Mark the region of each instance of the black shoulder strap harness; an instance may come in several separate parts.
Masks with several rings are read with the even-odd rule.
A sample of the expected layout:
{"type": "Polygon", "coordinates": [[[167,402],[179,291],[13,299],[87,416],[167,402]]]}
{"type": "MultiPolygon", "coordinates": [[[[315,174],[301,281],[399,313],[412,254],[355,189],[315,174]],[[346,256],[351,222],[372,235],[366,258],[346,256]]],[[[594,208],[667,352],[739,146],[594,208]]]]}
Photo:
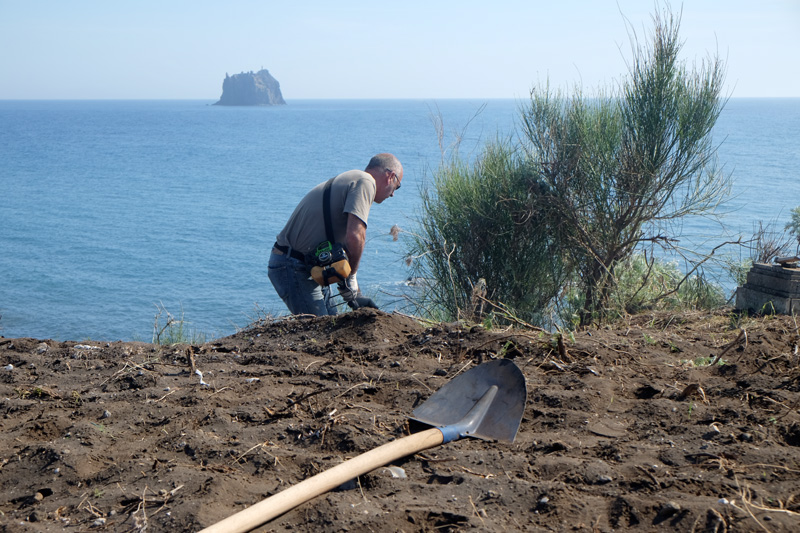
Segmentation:
{"type": "Polygon", "coordinates": [[[335,242],[332,225],[331,214],[331,202],[330,200],[332,184],[335,178],[331,178],[326,184],[323,193],[323,213],[327,240],[332,244],[335,242]]]}

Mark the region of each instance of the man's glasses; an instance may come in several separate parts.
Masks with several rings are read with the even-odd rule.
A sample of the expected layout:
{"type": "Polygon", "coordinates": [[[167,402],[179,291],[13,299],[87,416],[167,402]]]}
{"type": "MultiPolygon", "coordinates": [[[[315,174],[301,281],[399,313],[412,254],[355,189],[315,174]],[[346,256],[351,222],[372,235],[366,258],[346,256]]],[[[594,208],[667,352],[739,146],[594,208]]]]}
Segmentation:
{"type": "Polygon", "coordinates": [[[400,181],[396,173],[388,168],[384,170],[391,173],[396,185],[394,190],[396,191],[400,189],[401,186],[400,181]]]}

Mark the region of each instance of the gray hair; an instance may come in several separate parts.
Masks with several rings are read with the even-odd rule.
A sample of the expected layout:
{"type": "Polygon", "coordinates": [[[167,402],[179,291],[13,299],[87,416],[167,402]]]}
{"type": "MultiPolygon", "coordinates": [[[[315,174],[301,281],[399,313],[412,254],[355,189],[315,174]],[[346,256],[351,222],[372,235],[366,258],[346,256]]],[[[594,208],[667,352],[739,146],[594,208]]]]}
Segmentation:
{"type": "Polygon", "coordinates": [[[365,170],[369,170],[374,168],[387,169],[399,176],[402,172],[402,166],[397,157],[389,153],[382,153],[376,155],[371,158],[365,170]]]}

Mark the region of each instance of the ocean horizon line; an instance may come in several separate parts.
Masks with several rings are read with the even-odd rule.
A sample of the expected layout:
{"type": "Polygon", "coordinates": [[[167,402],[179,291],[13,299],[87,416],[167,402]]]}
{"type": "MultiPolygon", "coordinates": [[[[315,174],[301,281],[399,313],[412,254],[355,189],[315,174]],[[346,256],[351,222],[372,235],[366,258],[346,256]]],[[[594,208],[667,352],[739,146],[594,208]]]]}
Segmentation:
{"type": "MultiPolygon", "coordinates": [[[[296,101],[300,102],[333,101],[474,101],[511,101],[520,100],[520,97],[479,97],[389,97],[385,98],[375,97],[357,97],[341,98],[331,97],[295,98],[285,98],[286,102],[296,101]]],[[[0,98],[0,102],[205,102],[216,102],[220,98],[118,98],[110,97],[108,98],[0,98]]],[[[800,100],[800,96],[730,96],[727,100],[800,100]]],[[[219,106],[223,107],[281,107],[279,105],[246,106],[219,106]]],[[[524,96],[523,100],[529,98],[524,96]]]]}

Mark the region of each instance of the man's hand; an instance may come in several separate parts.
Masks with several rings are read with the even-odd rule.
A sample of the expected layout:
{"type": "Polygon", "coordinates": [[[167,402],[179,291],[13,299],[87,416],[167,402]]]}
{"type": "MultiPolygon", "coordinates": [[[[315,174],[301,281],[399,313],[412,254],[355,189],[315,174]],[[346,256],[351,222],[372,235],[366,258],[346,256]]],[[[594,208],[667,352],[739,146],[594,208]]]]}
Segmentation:
{"type": "Polygon", "coordinates": [[[354,273],[345,280],[345,281],[338,284],[339,293],[351,309],[356,309],[364,307],[378,308],[374,301],[368,297],[362,296],[354,273]]]}
{"type": "Polygon", "coordinates": [[[368,297],[362,296],[357,296],[352,300],[346,303],[354,310],[359,308],[366,307],[378,309],[378,307],[372,299],[368,297]]]}
{"type": "Polygon", "coordinates": [[[351,275],[346,280],[338,284],[339,293],[349,305],[360,293],[355,273],[351,275]]]}

